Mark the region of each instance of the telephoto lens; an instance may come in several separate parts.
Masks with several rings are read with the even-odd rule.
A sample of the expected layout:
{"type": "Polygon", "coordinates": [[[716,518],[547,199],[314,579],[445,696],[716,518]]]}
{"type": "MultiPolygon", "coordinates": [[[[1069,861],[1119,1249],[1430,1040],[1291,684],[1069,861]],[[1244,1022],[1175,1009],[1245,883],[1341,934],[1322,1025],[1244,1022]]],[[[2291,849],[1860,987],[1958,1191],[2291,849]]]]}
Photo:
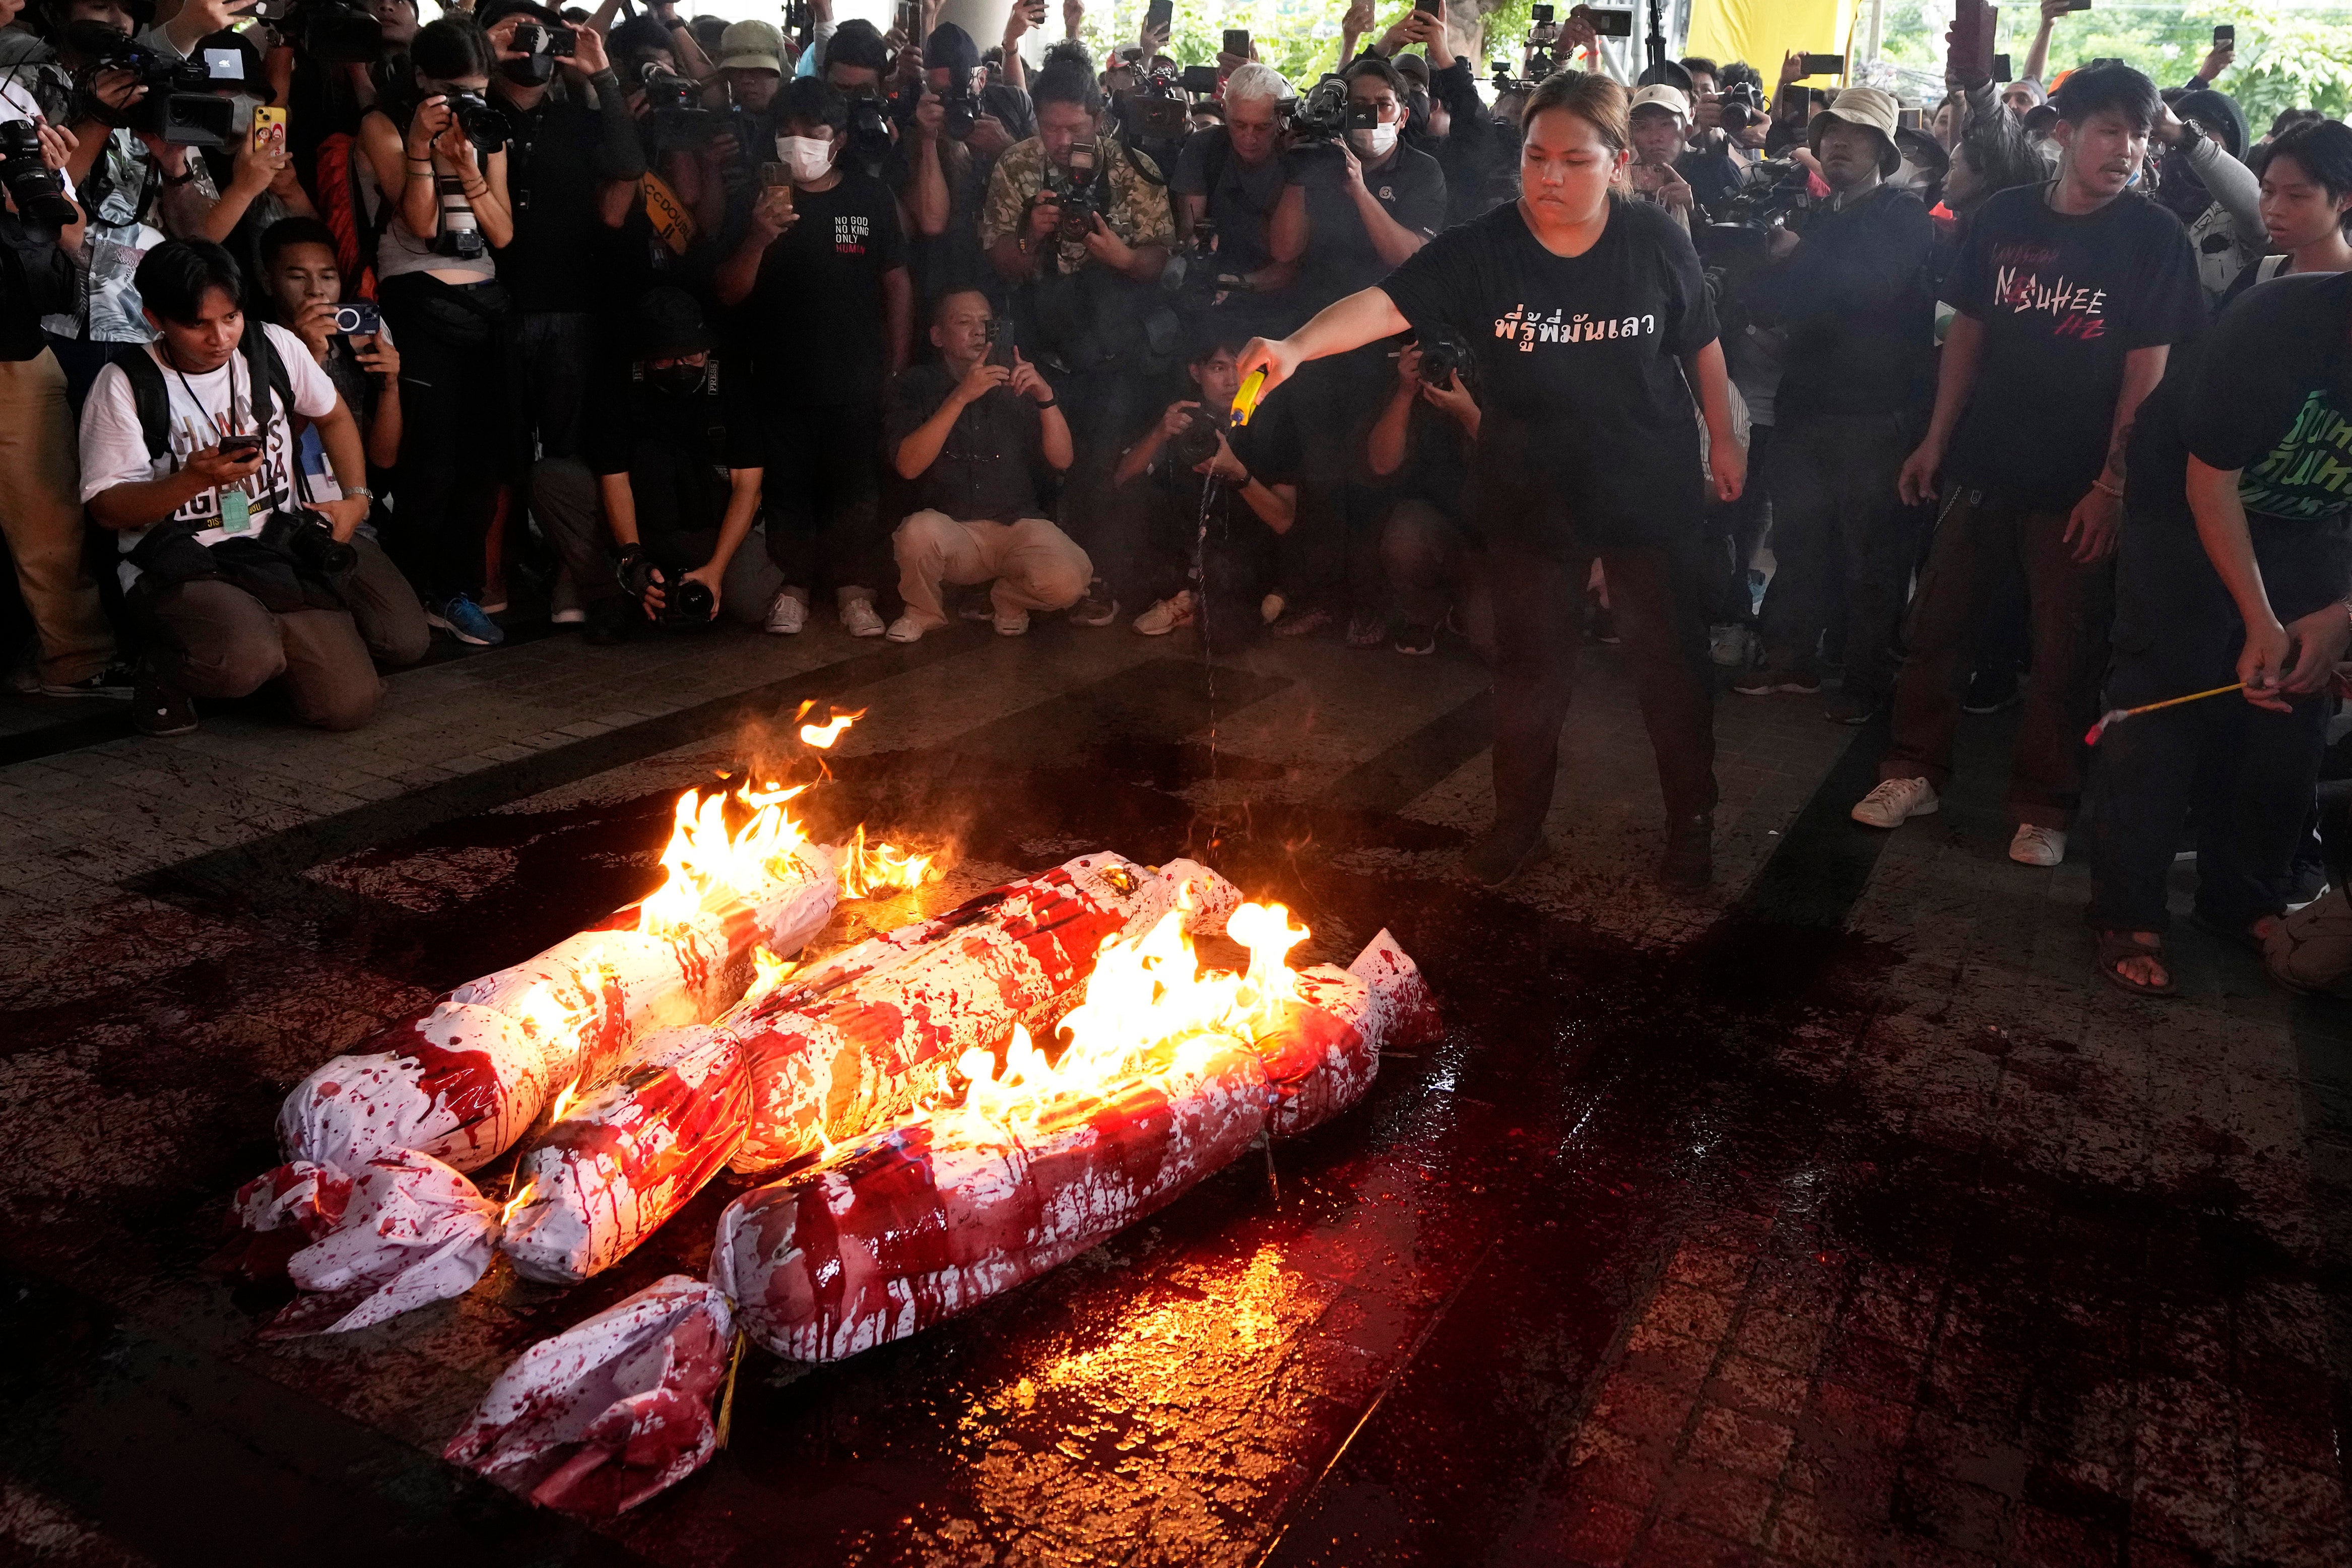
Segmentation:
{"type": "Polygon", "coordinates": [[[715,603],[712,592],[705,584],[690,579],[682,579],[667,590],[664,619],[671,624],[694,625],[705,623],[711,618],[715,603]]]}
{"type": "Polygon", "coordinates": [[[81,216],[79,207],[65,195],[57,172],[44,163],[37,129],[30,120],[0,121],[0,181],[21,216],[52,227],[64,227],[81,216]]]}

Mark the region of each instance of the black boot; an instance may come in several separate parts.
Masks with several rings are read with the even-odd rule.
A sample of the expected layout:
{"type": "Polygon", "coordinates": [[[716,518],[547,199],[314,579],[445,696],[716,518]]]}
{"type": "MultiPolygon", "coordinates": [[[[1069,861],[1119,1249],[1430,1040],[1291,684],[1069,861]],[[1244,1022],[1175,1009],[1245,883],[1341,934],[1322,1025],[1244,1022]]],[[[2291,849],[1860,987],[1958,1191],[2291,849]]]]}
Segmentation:
{"type": "Polygon", "coordinates": [[[1712,813],[1702,813],[1668,822],[1665,849],[1658,868],[1657,882],[1670,891],[1691,892],[1705,889],[1712,879],[1712,813]]]}
{"type": "Polygon", "coordinates": [[[1492,889],[1504,886],[1527,868],[1541,860],[1549,850],[1539,821],[1521,826],[1498,823],[1465,850],[1463,859],[1464,873],[1480,887],[1492,889]]]}

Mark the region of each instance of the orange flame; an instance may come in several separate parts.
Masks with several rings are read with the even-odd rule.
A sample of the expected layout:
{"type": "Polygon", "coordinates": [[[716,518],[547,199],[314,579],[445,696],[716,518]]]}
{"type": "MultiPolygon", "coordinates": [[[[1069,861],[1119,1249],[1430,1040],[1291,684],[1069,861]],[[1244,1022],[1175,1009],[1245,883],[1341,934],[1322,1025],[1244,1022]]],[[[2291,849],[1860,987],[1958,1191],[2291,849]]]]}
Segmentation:
{"type": "Polygon", "coordinates": [[[577,1100],[582,1085],[581,1078],[575,1077],[555,1098],[549,1109],[549,1120],[551,1124],[562,1121],[570,1107],[577,1100]]]}
{"type": "Polygon", "coordinates": [[[831,748],[854,722],[862,718],[865,710],[861,710],[852,713],[835,714],[824,724],[806,723],[798,728],[798,736],[803,743],[820,750],[831,748]]]}
{"type": "Polygon", "coordinates": [[[1244,903],[1228,919],[1228,934],[1251,952],[1245,973],[1202,969],[1184,925],[1185,908],[1179,906],[1133,942],[1107,941],[1081,1003],[1063,1022],[1070,1042],[1050,1064],[1024,1029],[1015,1026],[1001,1071],[990,1052],[973,1047],[940,1075],[942,1095],[952,1096],[959,1079],[963,1084],[961,1106],[933,1112],[942,1119],[962,1114],[996,1123],[1032,1119],[1058,1099],[1090,1096],[1139,1071],[1183,1068],[1230,1044],[1248,1042],[1281,1023],[1285,1004],[1297,996],[1297,975],[1286,956],[1310,931],[1293,925],[1284,905],[1244,903]]]}
{"type": "Polygon", "coordinates": [[[526,1184],[521,1189],[514,1194],[502,1207],[499,1214],[499,1225],[503,1226],[509,1223],[514,1215],[530,1202],[535,1189],[535,1181],[526,1184]]]}
{"type": "Polygon", "coordinates": [[[674,830],[661,856],[666,879],[640,906],[641,930],[684,923],[705,910],[755,891],[765,882],[786,874],[786,863],[807,840],[804,829],[782,807],[809,786],[755,786],[747,781],[732,797],[752,815],[740,829],[730,834],[726,820],[727,795],[689,790],[677,803],[674,830]]]}
{"type": "Polygon", "coordinates": [[[743,1005],[753,1003],[770,994],[801,966],[797,962],[782,958],[762,944],[755,947],[752,953],[754,977],[742,1000],[743,1005]]]}
{"type": "Polygon", "coordinates": [[[911,889],[936,877],[937,855],[916,854],[887,843],[868,846],[862,823],[855,831],[849,843],[845,846],[841,867],[841,883],[844,897],[861,900],[881,890],[911,889]]]}

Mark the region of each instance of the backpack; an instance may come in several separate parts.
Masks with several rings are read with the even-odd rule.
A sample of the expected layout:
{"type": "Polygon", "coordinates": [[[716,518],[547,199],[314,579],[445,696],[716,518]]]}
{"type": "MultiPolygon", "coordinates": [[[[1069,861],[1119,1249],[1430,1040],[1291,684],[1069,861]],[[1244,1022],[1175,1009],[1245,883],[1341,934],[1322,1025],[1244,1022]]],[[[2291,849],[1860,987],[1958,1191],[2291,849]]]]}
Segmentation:
{"type": "MultiPolygon", "coordinates": [[[[163,371],[151,354],[142,352],[126,355],[120,363],[131,385],[134,407],[151,461],[169,455],[171,428],[168,391],[163,371]]],[[[247,362],[255,426],[267,440],[268,426],[274,414],[273,395],[292,413],[291,378],[273,342],[257,322],[244,336],[240,350],[247,362]]]]}

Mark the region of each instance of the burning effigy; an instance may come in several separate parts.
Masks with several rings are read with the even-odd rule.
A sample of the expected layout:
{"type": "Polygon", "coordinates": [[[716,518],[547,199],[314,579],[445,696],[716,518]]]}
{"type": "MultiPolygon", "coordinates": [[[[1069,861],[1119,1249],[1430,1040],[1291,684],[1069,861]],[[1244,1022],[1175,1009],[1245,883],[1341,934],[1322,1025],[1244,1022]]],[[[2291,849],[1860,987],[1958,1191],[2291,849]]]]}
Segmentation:
{"type": "MultiPolygon", "coordinates": [[[[801,1363],[835,1361],[921,1331],[1049,1271],[1177,1199],[1251,1148],[1339,1116],[1367,1094],[1384,1050],[1434,1037],[1435,1004],[1412,962],[1384,930],[1346,967],[1289,964],[1307,929],[1192,861],[1147,867],[1109,852],[1083,855],[809,963],[793,960],[843,899],[924,881],[925,858],[888,845],[815,845],[783,808],[794,789],[683,796],[655,893],[541,955],[460,987],[298,1084],[278,1118],[286,1163],[240,1190],[234,1204],[248,1266],[277,1261],[303,1293],[265,1332],[350,1331],[471,1289],[501,1252],[524,1279],[574,1285],[625,1258],[724,1171],[775,1180],[738,1195],[720,1214],[706,1280],[674,1275],[530,1349],[496,1380],[445,1455],[544,1505],[593,1516],[616,1515],[690,1475],[723,1443],[733,1369],[749,1346],[801,1363]],[[509,1197],[493,1204],[467,1174],[519,1147],[509,1197]],[[1205,966],[1193,943],[1223,936],[1249,953],[1240,973],[1205,966]]],[[[801,731],[813,746],[836,740],[849,715],[801,731]]]]}

